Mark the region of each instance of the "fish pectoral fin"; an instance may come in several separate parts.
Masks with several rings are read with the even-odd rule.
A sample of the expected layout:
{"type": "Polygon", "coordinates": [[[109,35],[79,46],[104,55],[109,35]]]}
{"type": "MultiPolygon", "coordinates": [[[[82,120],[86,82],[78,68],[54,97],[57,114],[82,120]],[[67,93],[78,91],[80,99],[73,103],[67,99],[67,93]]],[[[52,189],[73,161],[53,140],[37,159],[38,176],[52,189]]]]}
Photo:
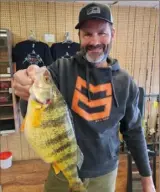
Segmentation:
{"type": "Polygon", "coordinates": [[[56,175],[60,173],[60,170],[57,164],[55,163],[53,163],[52,166],[54,169],[56,175]]]}
{"type": "Polygon", "coordinates": [[[80,170],[84,160],[84,156],[81,150],[77,144],[77,165],[79,169],[80,170]]]}
{"type": "Polygon", "coordinates": [[[26,117],[25,117],[22,122],[21,126],[20,127],[20,131],[23,132],[24,132],[25,125],[26,119],[26,117]]]}

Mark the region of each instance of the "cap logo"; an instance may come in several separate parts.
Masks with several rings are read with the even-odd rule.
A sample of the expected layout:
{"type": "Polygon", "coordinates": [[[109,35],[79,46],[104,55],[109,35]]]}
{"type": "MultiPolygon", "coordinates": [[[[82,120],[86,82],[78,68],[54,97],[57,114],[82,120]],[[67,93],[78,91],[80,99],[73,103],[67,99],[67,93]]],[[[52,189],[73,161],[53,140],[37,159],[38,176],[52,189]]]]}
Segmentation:
{"type": "Polygon", "coordinates": [[[92,7],[88,9],[87,10],[87,15],[96,14],[96,13],[100,13],[100,8],[96,6],[92,7]]]}

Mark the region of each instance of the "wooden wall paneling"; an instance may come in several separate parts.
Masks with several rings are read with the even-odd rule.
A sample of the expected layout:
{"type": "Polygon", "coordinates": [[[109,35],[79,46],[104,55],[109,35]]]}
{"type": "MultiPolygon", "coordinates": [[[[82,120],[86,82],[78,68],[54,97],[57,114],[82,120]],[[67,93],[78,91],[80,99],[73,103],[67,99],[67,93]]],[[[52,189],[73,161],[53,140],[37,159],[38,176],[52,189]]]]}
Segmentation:
{"type": "Polygon", "coordinates": [[[0,2],[0,28],[4,28],[9,29],[11,28],[11,22],[10,24],[11,20],[10,17],[11,19],[11,17],[9,9],[10,9],[9,3],[4,2],[0,2]]]}
{"type": "Polygon", "coordinates": [[[14,34],[12,39],[12,43],[15,44],[21,40],[20,28],[19,15],[19,7],[17,2],[10,2],[9,6],[9,10],[11,17],[10,16],[11,22],[11,30],[13,34],[14,34]]]}
{"type": "Polygon", "coordinates": [[[149,35],[150,15],[150,9],[146,8],[144,8],[144,14],[143,27],[143,31],[142,42],[141,47],[142,45],[141,54],[141,68],[139,80],[139,86],[141,86],[145,88],[145,84],[147,76],[146,77],[147,73],[147,62],[148,46],[149,35]]]}
{"type": "Polygon", "coordinates": [[[127,31],[128,17],[128,13],[127,9],[123,7],[119,7],[118,14],[117,27],[116,31],[117,30],[118,35],[117,36],[116,43],[115,47],[116,45],[116,59],[117,57],[119,61],[122,68],[126,67],[125,66],[126,61],[126,57],[127,41],[126,43],[127,39],[127,31]]]}
{"type": "Polygon", "coordinates": [[[65,30],[65,8],[64,3],[60,3],[56,2],[56,30],[57,42],[60,42],[64,40],[65,30]]]}
{"type": "Polygon", "coordinates": [[[78,19],[79,13],[81,9],[84,5],[85,4],[79,3],[73,3],[73,31],[74,35],[73,33],[73,38],[75,42],[79,42],[78,31],[79,30],[75,29],[76,24],[78,23],[78,19]]]}
{"type": "Polygon", "coordinates": [[[133,66],[132,71],[133,76],[135,81],[136,81],[137,85],[139,85],[139,78],[141,70],[141,50],[143,49],[142,44],[143,27],[143,23],[144,19],[143,14],[144,12],[144,8],[137,8],[136,14],[135,17],[135,27],[134,44],[134,55],[132,56],[133,60],[132,58],[133,63],[132,66],[133,66]]]}
{"type": "Polygon", "coordinates": [[[7,137],[8,146],[8,150],[12,152],[13,154],[13,160],[19,160],[23,159],[21,157],[21,149],[20,134],[18,133],[14,134],[16,133],[12,134],[9,134],[7,137]]]}
{"type": "MultiPolygon", "coordinates": [[[[151,58],[151,74],[149,75],[150,79],[149,83],[148,81],[149,90],[149,94],[158,94],[159,92],[160,91],[156,91],[159,89],[159,83],[155,84],[157,85],[157,88],[155,93],[154,90],[154,86],[153,82],[155,82],[154,79],[155,77],[158,83],[159,75],[160,72],[159,69],[158,60],[156,63],[156,54],[158,47],[159,43],[156,42],[160,42],[159,41],[158,37],[159,35],[158,28],[159,30],[159,25],[158,20],[159,22],[158,16],[158,12],[155,10],[153,8],[151,13],[153,14],[152,22],[154,23],[153,30],[153,39],[152,54],[150,60],[151,58]],[[153,21],[155,20],[156,22],[153,21]]],[[[151,130],[151,133],[154,133],[155,129],[157,116],[158,111],[158,107],[159,106],[155,107],[154,102],[155,102],[157,98],[155,97],[156,98],[152,98],[151,108],[149,122],[149,126],[151,130]]]]}
{"type": "Polygon", "coordinates": [[[69,32],[69,34],[72,41],[73,39],[73,3],[65,3],[65,32],[69,32]]]}
{"type": "MultiPolygon", "coordinates": [[[[55,7],[56,9],[55,4],[56,3],[50,2],[47,3],[48,7],[47,6],[48,14],[48,30],[50,34],[54,34],[55,36],[55,42],[56,40],[56,11],[55,7]]],[[[52,45],[52,43],[49,43],[49,45],[52,45]]]]}
{"type": "Polygon", "coordinates": [[[148,48],[149,44],[150,29],[151,13],[150,9],[146,8],[145,9],[145,13],[144,11],[145,16],[144,25],[143,43],[142,58],[143,65],[143,69],[142,82],[141,82],[143,87],[144,87],[146,93],[147,93],[146,90],[146,84],[148,77],[148,62],[149,46],[148,48]]]}
{"type": "Polygon", "coordinates": [[[117,34],[116,25],[115,26],[116,20],[116,12],[117,14],[116,7],[115,6],[111,6],[112,15],[113,17],[113,23],[114,21],[113,26],[115,29],[115,36],[112,42],[112,47],[110,52],[110,56],[113,58],[115,58],[115,52],[114,54],[115,50],[114,52],[115,48],[115,43],[117,34]]]}
{"type": "Polygon", "coordinates": [[[30,159],[30,158],[29,149],[30,151],[29,147],[28,142],[27,142],[25,137],[24,134],[25,133],[20,133],[20,137],[21,149],[21,159],[24,160],[30,159]]]}
{"type": "Polygon", "coordinates": [[[35,10],[34,6],[35,8],[35,2],[25,2],[25,11],[24,9],[26,16],[26,22],[27,38],[26,38],[27,40],[30,34],[30,31],[33,31],[35,34],[37,39],[39,38],[36,30],[36,21],[35,10]]]}
{"type": "Polygon", "coordinates": [[[136,30],[136,17],[138,10],[137,6],[136,8],[135,6],[135,11],[133,25],[133,43],[132,47],[133,45],[132,50],[131,63],[132,63],[131,66],[131,73],[130,73],[133,78],[134,78],[134,69],[135,65],[134,67],[135,60],[136,46],[137,35],[136,30]]]}
{"type": "Polygon", "coordinates": [[[145,89],[147,94],[151,93],[150,92],[150,87],[151,83],[150,83],[153,73],[151,72],[153,72],[152,68],[153,70],[153,66],[152,57],[154,56],[155,42],[155,33],[156,27],[155,23],[156,19],[155,9],[150,9],[151,13],[150,15],[149,28],[148,38],[147,53],[146,58],[147,56],[147,61],[146,65],[147,71],[147,78],[145,84],[145,89]]]}
{"type": "Polygon", "coordinates": [[[8,143],[7,136],[0,136],[0,152],[7,151],[8,151],[8,143]]]}
{"type": "Polygon", "coordinates": [[[28,145],[29,147],[29,159],[36,159],[37,157],[37,155],[34,151],[30,145],[28,145]]]}
{"type": "Polygon", "coordinates": [[[23,41],[27,39],[27,30],[26,21],[27,23],[26,18],[26,9],[25,2],[19,2],[21,1],[18,2],[19,18],[20,32],[20,41],[23,41]]]}
{"type": "Polygon", "coordinates": [[[49,30],[48,27],[48,19],[47,4],[46,2],[35,2],[34,10],[35,12],[36,29],[37,37],[40,41],[44,41],[44,35],[46,32],[47,34],[49,30]]]}
{"type": "Polygon", "coordinates": [[[151,90],[150,92],[154,94],[160,93],[159,92],[159,86],[160,82],[159,81],[160,71],[159,60],[160,62],[159,57],[159,12],[157,9],[156,14],[156,20],[155,24],[156,28],[155,33],[155,46],[154,53],[152,57],[153,67],[153,73],[151,83],[151,90]],[[159,83],[156,83],[157,82],[159,83]]]}
{"type": "MultiPolygon", "coordinates": [[[[139,26],[141,29],[141,34],[139,38],[140,38],[139,40],[140,42],[139,47],[140,45],[139,50],[140,57],[139,64],[139,76],[137,78],[137,82],[139,87],[143,87],[143,78],[142,78],[144,74],[144,69],[143,54],[143,50],[144,46],[143,48],[144,40],[144,31],[145,31],[144,27],[145,13],[144,15],[145,11],[145,8],[141,8],[141,12],[142,10],[139,20],[139,25],[141,26],[139,26]],[[141,24],[140,22],[141,20],[141,24]]],[[[138,11],[137,15],[137,17],[139,13],[138,11]]]]}
{"type": "Polygon", "coordinates": [[[113,6],[112,8],[113,12],[114,26],[115,30],[116,34],[115,32],[115,37],[113,41],[113,47],[112,45],[111,56],[112,54],[115,58],[119,59],[117,57],[117,46],[118,32],[118,24],[119,24],[118,20],[119,10],[119,6],[115,7],[113,6]]]}
{"type": "Polygon", "coordinates": [[[127,65],[125,69],[127,70],[130,75],[132,75],[132,70],[133,58],[134,42],[134,34],[135,28],[134,30],[135,20],[136,8],[134,7],[129,7],[129,16],[128,29],[127,33],[130,35],[128,35],[127,44],[127,51],[126,55],[127,61],[127,65]]]}

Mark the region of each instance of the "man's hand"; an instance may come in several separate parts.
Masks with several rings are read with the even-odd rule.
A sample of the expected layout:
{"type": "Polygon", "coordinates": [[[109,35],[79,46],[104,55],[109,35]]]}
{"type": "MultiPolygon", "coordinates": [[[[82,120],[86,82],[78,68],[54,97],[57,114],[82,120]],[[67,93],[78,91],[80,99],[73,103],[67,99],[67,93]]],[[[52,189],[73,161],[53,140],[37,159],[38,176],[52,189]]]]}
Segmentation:
{"type": "Polygon", "coordinates": [[[30,66],[26,69],[17,71],[14,75],[13,82],[14,93],[18,96],[24,100],[28,100],[29,96],[30,95],[29,90],[32,85],[33,84],[36,72],[39,68],[39,67],[35,65],[32,65],[30,66]]]}
{"type": "Polygon", "coordinates": [[[148,176],[150,177],[142,177],[141,180],[142,184],[143,192],[156,192],[154,184],[152,178],[152,176],[148,176]]]}

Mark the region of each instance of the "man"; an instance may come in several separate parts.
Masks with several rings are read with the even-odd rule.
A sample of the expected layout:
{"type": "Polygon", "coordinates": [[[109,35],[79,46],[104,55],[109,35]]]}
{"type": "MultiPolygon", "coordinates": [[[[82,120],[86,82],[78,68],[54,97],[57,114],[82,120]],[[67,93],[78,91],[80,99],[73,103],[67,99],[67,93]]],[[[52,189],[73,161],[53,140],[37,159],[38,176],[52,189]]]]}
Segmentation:
{"type": "MultiPolygon", "coordinates": [[[[81,47],[81,51],[71,59],[62,59],[58,60],[50,66],[48,68],[52,76],[54,81],[64,97],[72,113],[77,141],[84,155],[84,161],[81,170],[79,170],[79,175],[82,179],[89,192],[114,192],[117,174],[119,142],[118,134],[119,122],[120,124],[120,130],[129,149],[136,162],[139,171],[142,177],[142,186],[144,192],[155,192],[154,185],[152,180],[151,173],[145,140],[141,124],[141,118],[138,106],[138,89],[132,78],[126,72],[120,68],[118,61],[109,57],[112,41],[114,37],[115,31],[113,27],[113,21],[111,12],[108,6],[96,3],[91,3],[82,8],[79,17],[79,22],[76,26],[76,29],[79,29],[79,36],[81,47]]],[[[21,99],[28,100],[29,94],[29,89],[33,82],[36,68],[32,66],[25,70],[18,71],[14,76],[14,86],[15,92],[21,99]]],[[[67,192],[68,185],[62,173],[55,175],[54,171],[51,167],[48,178],[45,184],[45,192],[67,192]]],[[[23,105],[21,110],[24,110],[23,105]]]]}

